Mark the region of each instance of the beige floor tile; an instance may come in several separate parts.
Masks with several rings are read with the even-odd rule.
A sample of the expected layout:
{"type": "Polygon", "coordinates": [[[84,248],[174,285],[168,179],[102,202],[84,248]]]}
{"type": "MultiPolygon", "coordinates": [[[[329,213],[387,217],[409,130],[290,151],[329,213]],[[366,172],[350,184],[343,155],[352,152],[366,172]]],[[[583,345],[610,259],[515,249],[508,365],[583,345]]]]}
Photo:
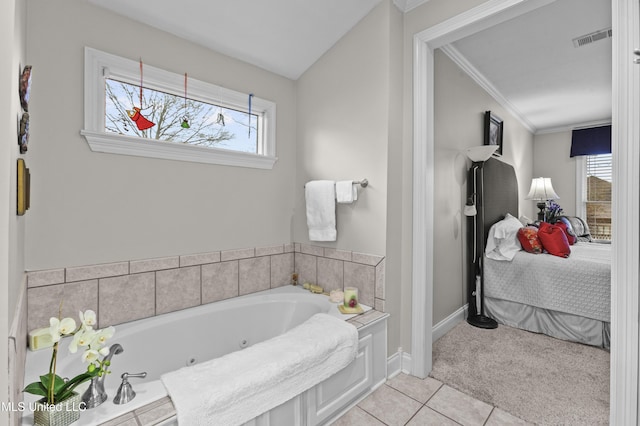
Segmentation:
{"type": "Polygon", "coordinates": [[[532,424],[520,419],[496,407],[492,412],[485,426],[500,426],[523,425],[534,425],[532,424]]]}
{"type": "Polygon", "coordinates": [[[407,426],[455,426],[459,425],[459,424],[439,413],[426,406],[424,406],[407,424],[407,426]]]}
{"type": "Polygon", "coordinates": [[[483,425],[489,416],[492,410],[492,406],[475,399],[448,386],[444,385],[438,391],[426,404],[429,407],[451,419],[460,423],[465,426],[483,425]]]}
{"type": "Polygon", "coordinates": [[[384,424],[363,410],[356,406],[350,410],[348,412],[333,423],[332,422],[332,426],[384,426],[384,424]]]}
{"type": "Polygon", "coordinates": [[[386,424],[390,426],[401,426],[406,424],[411,418],[422,406],[422,404],[394,389],[384,384],[373,393],[358,404],[358,406],[386,424]]]}
{"type": "Polygon", "coordinates": [[[386,384],[422,403],[427,402],[429,398],[431,398],[442,385],[442,383],[430,377],[423,379],[405,374],[399,374],[387,382],[386,384]]]}

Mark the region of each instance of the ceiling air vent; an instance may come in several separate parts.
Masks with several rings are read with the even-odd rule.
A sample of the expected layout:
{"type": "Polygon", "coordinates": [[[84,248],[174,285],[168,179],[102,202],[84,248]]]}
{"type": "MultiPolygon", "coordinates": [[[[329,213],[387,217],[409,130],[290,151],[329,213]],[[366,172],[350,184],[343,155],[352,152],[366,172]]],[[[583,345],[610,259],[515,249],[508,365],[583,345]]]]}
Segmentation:
{"type": "Polygon", "coordinates": [[[592,33],[575,38],[573,40],[574,47],[581,47],[594,42],[612,37],[612,28],[609,28],[601,30],[592,33]]]}

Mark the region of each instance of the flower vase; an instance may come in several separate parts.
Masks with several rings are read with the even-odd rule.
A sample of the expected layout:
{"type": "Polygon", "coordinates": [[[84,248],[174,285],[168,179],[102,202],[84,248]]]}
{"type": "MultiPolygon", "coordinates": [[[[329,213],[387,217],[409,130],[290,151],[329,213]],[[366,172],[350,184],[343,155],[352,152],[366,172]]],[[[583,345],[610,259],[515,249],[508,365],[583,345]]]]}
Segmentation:
{"type": "Polygon", "coordinates": [[[78,420],[83,407],[80,394],[74,392],[72,396],[63,401],[56,404],[47,404],[45,398],[37,401],[34,411],[34,425],[39,426],[67,426],[78,420]]]}

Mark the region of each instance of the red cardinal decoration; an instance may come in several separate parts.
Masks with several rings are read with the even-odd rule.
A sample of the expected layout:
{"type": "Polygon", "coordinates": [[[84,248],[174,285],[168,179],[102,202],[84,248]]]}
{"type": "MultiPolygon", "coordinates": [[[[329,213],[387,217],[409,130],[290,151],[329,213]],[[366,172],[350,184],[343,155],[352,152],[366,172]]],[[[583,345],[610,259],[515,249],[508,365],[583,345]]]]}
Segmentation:
{"type": "MultiPolygon", "coordinates": [[[[127,114],[128,114],[131,120],[135,122],[138,129],[142,131],[151,128],[156,124],[146,118],[140,113],[141,107],[133,107],[133,110],[127,110],[127,114]]],[[[140,104],[142,107],[143,96],[143,64],[140,58],[140,104]]]]}

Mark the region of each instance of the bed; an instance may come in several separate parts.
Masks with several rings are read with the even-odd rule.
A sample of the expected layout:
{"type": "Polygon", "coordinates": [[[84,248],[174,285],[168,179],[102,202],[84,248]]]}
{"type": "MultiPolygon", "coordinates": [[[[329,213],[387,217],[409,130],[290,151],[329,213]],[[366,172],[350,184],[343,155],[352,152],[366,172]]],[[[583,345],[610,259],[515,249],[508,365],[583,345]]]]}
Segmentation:
{"type": "MultiPolygon", "coordinates": [[[[610,339],[611,245],[592,242],[579,242],[571,246],[571,255],[567,258],[544,254],[533,254],[523,250],[517,251],[511,261],[493,260],[484,255],[482,271],[484,294],[484,314],[502,324],[563,339],[609,349],[610,339]]],[[[484,164],[482,187],[480,189],[482,196],[482,213],[479,218],[482,222],[484,234],[489,236],[492,226],[504,219],[507,214],[518,216],[518,200],[517,183],[513,185],[507,182],[516,181],[513,167],[496,159],[491,159],[484,164]]]]}

